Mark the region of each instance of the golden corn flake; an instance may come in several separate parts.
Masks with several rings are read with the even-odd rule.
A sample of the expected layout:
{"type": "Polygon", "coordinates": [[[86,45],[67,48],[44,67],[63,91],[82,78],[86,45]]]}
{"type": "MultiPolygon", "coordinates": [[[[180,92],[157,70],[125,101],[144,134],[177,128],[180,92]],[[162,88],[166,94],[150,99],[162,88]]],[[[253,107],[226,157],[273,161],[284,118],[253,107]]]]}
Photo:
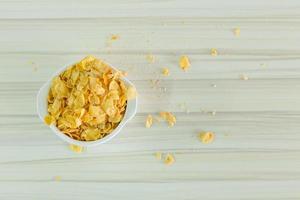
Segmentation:
{"type": "Polygon", "coordinates": [[[189,58],[185,55],[184,55],[180,57],[179,64],[180,68],[185,71],[190,67],[190,63],[189,58]]]}
{"type": "Polygon", "coordinates": [[[169,69],[167,68],[163,68],[162,70],[162,74],[165,76],[169,76],[169,69]]]}
{"type": "Polygon", "coordinates": [[[61,181],[62,180],[61,176],[56,176],[52,179],[54,179],[54,181],[61,181]]]}
{"type": "Polygon", "coordinates": [[[200,132],[199,134],[199,138],[202,143],[206,144],[211,143],[214,139],[214,133],[212,132],[200,132]]]}
{"type": "Polygon", "coordinates": [[[218,54],[218,53],[217,49],[213,48],[210,50],[211,57],[212,56],[217,56],[218,54]]]}
{"type": "MultiPolygon", "coordinates": [[[[92,56],[88,56],[79,62],[71,66],[52,80],[51,87],[48,94],[48,114],[45,118],[45,123],[49,125],[55,123],[58,129],[68,136],[76,140],[87,141],[94,141],[102,138],[111,133],[118,125],[123,118],[126,110],[127,100],[137,97],[135,88],[126,86],[121,77],[121,73],[112,69],[109,65],[98,59],[92,56]]],[[[70,146],[76,152],[81,151],[80,147],[70,146]]]]}
{"type": "Polygon", "coordinates": [[[166,165],[172,165],[175,161],[175,159],[173,155],[171,154],[167,154],[165,157],[164,161],[166,165]]]}
{"type": "Polygon", "coordinates": [[[118,35],[114,34],[110,36],[112,37],[110,39],[113,41],[117,40],[121,37],[118,35]]]}
{"type": "Polygon", "coordinates": [[[44,119],[44,122],[48,125],[50,125],[54,122],[54,118],[52,116],[48,115],[46,115],[44,119]]]}
{"type": "Polygon", "coordinates": [[[153,122],[153,118],[152,115],[148,115],[146,119],[145,126],[146,128],[150,128],[151,127],[153,122]]]}
{"type": "Polygon", "coordinates": [[[170,127],[174,126],[176,122],[176,118],[172,113],[168,112],[160,112],[160,117],[167,121],[170,127]]]}
{"type": "Polygon", "coordinates": [[[69,148],[73,151],[77,153],[82,153],[84,148],[80,146],[74,145],[69,145],[69,148]]]}

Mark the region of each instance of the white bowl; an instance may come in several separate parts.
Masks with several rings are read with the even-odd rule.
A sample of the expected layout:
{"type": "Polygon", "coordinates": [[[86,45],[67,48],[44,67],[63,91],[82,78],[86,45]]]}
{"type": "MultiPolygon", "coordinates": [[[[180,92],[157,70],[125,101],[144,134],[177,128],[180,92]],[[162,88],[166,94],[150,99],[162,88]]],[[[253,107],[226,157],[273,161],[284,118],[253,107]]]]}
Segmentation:
{"type": "MultiPolygon", "coordinates": [[[[133,118],[136,113],[137,109],[137,96],[135,99],[129,100],[127,101],[127,105],[124,117],[117,127],[108,135],[98,140],[94,141],[79,141],[71,138],[66,135],[58,129],[55,125],[51,125],[49,126],[52,131],[59,137],[63,140],[71,144],[87,147],[94,146],[107,142],[120,133],[121,130],[129,120],[133,118]]],[[[44,123],[44,117],[49,114],[47,110],[48,106],[47,99],[48,94],[51,84],[52,79],[56,76],[60,74],[62,72],[67,68],[73,64],[71,64],[65,66],[52,75],[52,76],[40,89],[37,95],[37,111],[40,118],[44,123]]],[[[135,87],[132,82],[130,82],[127,78],[123,77],[122,79],[128,87],[129,86],[135,87]]],[[[116,70],[118,70],[110,65],[109,65],[111,68],[116,70]]]]}

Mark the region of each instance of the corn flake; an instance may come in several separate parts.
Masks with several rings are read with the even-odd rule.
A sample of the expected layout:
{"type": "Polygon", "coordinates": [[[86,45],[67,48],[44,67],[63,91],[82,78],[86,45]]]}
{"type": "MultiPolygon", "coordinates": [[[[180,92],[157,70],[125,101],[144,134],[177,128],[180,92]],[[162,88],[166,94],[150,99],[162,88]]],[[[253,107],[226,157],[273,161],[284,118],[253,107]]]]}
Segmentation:
{"type": "Polygon", "coordinates": [[[176,122],[176,118],[172,113],[168,112],[160,112],[160,117],[167,121],[170,127],[174,126],[176,122]]]}
{"type": "Polygon", "coordinates": [[[206,144],[211,143],[214,139],[214,133],[212,132],[200,132],[199,134],[199,138],[202,143],[206,144]]]}
{"type": "MultiPolygon", "coordinates": [[[[135,88],[126,86],[122,79],[122,73],[112,69],[109,65],[98,59],[92,56],[88,56],[79,62],[69,67],[63,72],[53,79],[51,85],[47,98],[48,102],[48,114],[44,120],[47,125],[55,124],[59,130],[68,136],[76,140],[87,141],[92,141],[100,139],[113,131],[118,125],[123,118],[125,113],[128,99],[135,98],[136,94],[135,88]]],[[[80,147],[74,146],[69,147],[76,152],[81,152],[80,147]]]]}
{"type": "Polygon", "coordinates": [[[162,74],[165,76],[169,76],[169,69],[167,68],[163,68],[162,70],[162,74]]]}
{"type": "Polygon", "coordinates": [[[171,154],[167,154],[165,157],[164,161],[166,165],[172,165],[175,161],[175,159],[173,155],[171,154]]]}
{"type": "Polygon", "coordinates": [[[180,57],[179,64],[180,68],[185,71],[190,67],[190,63],[189,58],[185,55],[184,55],[180,57]]]}
{"type": "Polygon", "coordinates": [[[148,115],[146,119],[145,126],[146,128],[150,128],[151,127],[153,122],[153,118],[152,115],[148,115]]]}
{"type": "Polygon", "coordinates": [[[211,57],[212,56],[217,56],[218,54],[218,53],[217,49],[213,48],[210,50],[211,57]]]}
{"type": "Polygon", "coordinates": [[[77,153],[82,153],[84,148],[82,146],[72,145],[73,144],[69,145],[69,148],[73,151],[77,153]]]}

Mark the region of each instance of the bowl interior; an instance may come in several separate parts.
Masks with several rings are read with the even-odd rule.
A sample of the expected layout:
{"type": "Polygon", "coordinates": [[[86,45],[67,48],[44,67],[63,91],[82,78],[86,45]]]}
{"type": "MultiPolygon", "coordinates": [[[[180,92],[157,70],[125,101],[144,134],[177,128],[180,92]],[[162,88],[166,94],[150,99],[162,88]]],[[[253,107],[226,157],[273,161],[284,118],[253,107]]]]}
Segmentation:
{"type": "MultiPolygon", "coordinates": [[[[127,101],[127,105],[124,117],[117,127],[117,128],[112,131],[109,135],[105,136],[105,137],[95,141],[80,141],[73,139],[69,137],[63,133],[54,125],[50,125],[50,129],[59,137],[65,141],[72,144],[82,146],[93,146],[104,143],[108,141],[117,135],[123,127],[129,120],[133,118],[136,113],[137,109],[137,98],[130,100],[127,101]]],[[[63,72],[66,68],[70,66],[71,65],[66,65],[66,66],[57,71],[40,89],[37,96],[37,111],[40,118],[44,123],[44,118],[48,113],[47,109],[48,105],[47,100],[48,93],[50,88],[52,79],[56,76],[63,72]]],[[[127,86],[131,86],[134,87],[134,86],[127,78],[123,77],[122,79],[125,83],[127,86]]],[[[112,68],[116,70],[116,68],[112,67],[110,68],[112,68]]]]}

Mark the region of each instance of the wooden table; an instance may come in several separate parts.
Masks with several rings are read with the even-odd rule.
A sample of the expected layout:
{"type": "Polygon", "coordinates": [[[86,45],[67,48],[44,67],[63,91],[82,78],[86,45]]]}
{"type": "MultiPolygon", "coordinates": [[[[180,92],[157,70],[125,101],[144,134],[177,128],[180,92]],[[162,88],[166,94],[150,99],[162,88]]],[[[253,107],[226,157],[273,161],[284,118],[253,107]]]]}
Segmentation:
{"type": "Polygon", "coordinates": [[[22,1],[0,1],[0,137],[0,200],[19,199],[25,200],[82,199],[202,199],[209,200],[300,199],[300,37],[300,2],[295,0],[278,1],[264,0],[240,1],[236,0],[218,1],[132,1],[74,1],[64,0],[40,1],[36,0],[22,1]],[[136,84],[139,94],[139,105],[137,114],[120,135],[107,144],[88,149],[82,154],[75,154],[38,119],[36,112],[36,94],[41,85],[60,67],[90,54],[100,57],[117,67],[128,72],[131,80],[136,84]],[[177,116],[177,124],[171,129],[164,123],[156,123],[149,130],[143,126],[147,114],[157,115],[158,111],[171,111],[177,116]],[[196,136],[200,130],[214,131],[216,138],[212,144],[202,144],[196,136]],[[154,157],[155,152],[172,153],[177,161],[169,167],[154,157]],[[178,66],[179,56],[188,55],[191,61],[191,68],[185,73],[178,66]],[[161,75],[162,66],[170,69],[170,76],[165,77],[161,75]],[[210,48],[217,48],[219,56],[210,56],[210,48]],[[121,38],[112,42],[108,41],[111,34],[116,34],[121,38]],[[153,64],[146,59],[147,54],[155,56],[153,64]],[[241,28],[239,37],[232,32],[236,28],[241,28]],[[154,88],[150,80],[160,80],[154,88]],[[249,78],[241,81],[241,76],[249,78]]]}

